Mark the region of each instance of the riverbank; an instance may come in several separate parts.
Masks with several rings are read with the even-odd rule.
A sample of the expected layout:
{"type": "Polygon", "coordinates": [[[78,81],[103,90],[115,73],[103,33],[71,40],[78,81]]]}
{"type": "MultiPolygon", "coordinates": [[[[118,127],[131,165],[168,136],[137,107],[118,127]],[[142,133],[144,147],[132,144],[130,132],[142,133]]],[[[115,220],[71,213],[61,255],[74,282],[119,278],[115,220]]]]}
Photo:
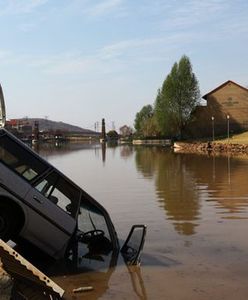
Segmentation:
{"type": "Polygon", "coordinates": [[[210,153],[219,154],[223,153],[242,154],[248,154],[248,131],[240,134],[233,135],[227,139],[217,139],[214,141],[191,141],[175,142],[173,146],[175,151],[177,152],[196,153],[210,153]]]}
{"type": "Polygon", "coordinates": [[[172,143],[170,139],[136,139],[132,141],[132,144],[135,145],[154,145],[171,146],[172,144],[172,143]]]}
{"type": "Polygon", "coordinates": [[[176,152],[203,153],[231,153],[235,154],[236,153],[238,154],[243,153],[248,154],[248,144],[241,144],[213,142],[178,142],[174,143],[174,149],[176,152]]]}

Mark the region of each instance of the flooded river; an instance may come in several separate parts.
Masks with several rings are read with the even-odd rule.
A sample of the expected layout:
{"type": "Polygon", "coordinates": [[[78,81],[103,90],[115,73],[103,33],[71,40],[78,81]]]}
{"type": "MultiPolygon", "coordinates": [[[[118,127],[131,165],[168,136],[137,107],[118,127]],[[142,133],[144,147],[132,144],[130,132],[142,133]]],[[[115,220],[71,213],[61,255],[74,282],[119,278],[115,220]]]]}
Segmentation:
{"type": "Polygon", "coordinates": [[[38,149],[41,155],[71,178],[108,209],[121,241],[125,239],[132,224],[146,224],[148,228],[147,235],[140,268],[129,268],[123,263],[122,258],[109,258],[104,261],[92,262],[91,260],[83,262],[76,271],[66,266],[54,267],[54,272],[50,272],[52,278],[66,290],[68,299],[129,299],[208,300],[233,299],[246,300],[248,295],[248,241],[246,234],[248,223],[248,157],[236,157],[224,156],[216,157],[204,155],[173,153],[164,147],[132,147],[127,145],[103,148],[98,144],[72,144],[54,148],[50,146],[38,149]],[[72,296],[71,290],[81,286],[93,286],[93,291],[72,296]]]}

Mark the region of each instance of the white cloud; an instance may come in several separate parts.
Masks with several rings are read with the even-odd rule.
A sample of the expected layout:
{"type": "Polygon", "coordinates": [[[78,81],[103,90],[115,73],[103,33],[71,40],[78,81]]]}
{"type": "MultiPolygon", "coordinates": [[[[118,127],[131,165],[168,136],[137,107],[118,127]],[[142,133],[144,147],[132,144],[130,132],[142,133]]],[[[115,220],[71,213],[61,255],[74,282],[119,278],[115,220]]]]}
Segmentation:
{"type": "MultiPolygon", "coordinates": [[[[46,73],[60,75],[86,74],[90,75],[90,73],[107,74],[123,71],[127,69],[127,62],[133,62],[138,63],[142,61],[152,62],[152,57],[154,57],[154,62],[159,60],[158,56],[154,56],[152,55],[154,46],[158,48],[161,47],[161,51],[165,53],[166,49],[174,49],[173,44],[176,45],[178,41],[187,41],[190,36],[177,35],[169,38],[159,38],[141,39],[125,40],[109,45],[97,50],[94,54],[86,56],[82,55],[80,52],[62,53],[57,55],[44,58],[34,58],[26,62],[32,67],[38,68],[46,73]]],[[[159,59],[164,60],[162,53],[159,59]]]]}
{"type": "Polygon", "coordinates": [[[47,74],[64,76],[71,75],[89,75],[98,74],[101,76],[104,74],[114,74],[117,72],[124,72],[131,66],[138,65],[143,62],[151,63],[154,62],[164,61],[168,55],[176,49],[180,49],[180,45],[183,43],[187,43],[193,39],[193,35],[186,33],[180,33],[169,36],[150,38],[124,40],[111,44],[95,50],[95,52],[90,55],[83,55],[80,51],[68,52],[61,52],[56,55],[38,56],[27,54],[11,53],[7,51],[0,51],[0,63],[22,64],[26,67],[34,68],[42,72],[47,74]],[[154,47],[156,50],[156,55],[154,55],[154,47]]]}
{"type": "Polygon", "coordinates": [[[96,17],[101,16],[112,13],[115,10],[121,9],[123,2],[123,0],[103,0],[105,1],[100,1],[100,2],[96,4],[90,5],[88,7],[84,7],[83,12],[88,15],[92,17],[96,17]]]}
{"type": "Polygon", "coordinates": [[[156,62],[158,58],[156,54],[155,56],[154,49],[156,49],[156,53],[161,51],[165,53],[171,49],[176,47],[180,48],[180,45],[184,44],[184,45],[190,42],[194,39],[194,34],[189,32],[184,32],[180,33],[168,34],[164,37],[160,37],[139,39],[124,40],[110,45],[105,46],[101,51],[101,57],[104,59],[111,59],[120,58],[128,56],[130,59],[130,55],[138,60],[142,60],[146,59],[151,61],[153,57],[156,62]]]}
{"type": "Polygon", "coordinates": [[[174,0],[167,1],[163,0],[155,0],[151,1],[145,1],[144,5],[139,7],[137,11],[138,15],[153,17],[154,24],[157,24],[157,30],[165,30],[170,32],[180,30],[201,30],[208,29],[209,25],[216,26],[216,31],[218,30],[218,26],[223,23],[227,24],[235,19],[238,23],[239,18],[244,12],[247,18],[248,1],[240,0],[233,1],[231,0],[210,0],[206,1],[192,0],[186,0],[182,1],[174,0]]]}
{"type": "Polygon", "coordinates": [[[16,55],[12,52],[7,50],[1,49],[0,50],[0,63],[2,66],[5,65],[9,65],[16,64],[22,61],[22,58],[20,56],[16,55]]]}
{"type": "Polygon", "coordinates": [[[125,40],[106,46],[101,50],[101,54],[103,58],[108,59],[115,58],[121,56],[127,52],[128,51],[134,52],[136,50],[141,48],[146,47],[163,42],[164,42],[164,38],[148,38],[146,39],[139,39],[125,40]]]}
{"type": "Polygon", "coordinates": [[[49,0],[4,0],[0,1],[0,15],[10,15],[27,14],[32,12],[37,8],[42,6],[46,4],[49,0]]]}
{"type": "Polygon", "coordinates": [[[19,30],[23,32],[28,32],[33,31],[36,27],[37,26],[33,23],[24,23],[19,25],[19,30]]]}
{"type": "Polygon", "coordinates": [[[224,0],[211,0],[205,1],[191,0],[187,0],[189,1],[184,1],[182,5],[175,6],[175,5],[168,10],[165,18],[164,25],[170,27],[170,29],[181,28],[185,29],[185,28],[193,26],[197,24],[202,24],[211,20],[223,17],[223,13],[228,9],[230,5],[228,1],[224,0]]]}
{"type": "Polygon", "coordinates": [[[41,58],[35,57],[30,60],[29,64],[31,67],[40,69],[43,72],[47,74],[58,75],[70,75],[87,74],[87,73],[99,70],[102,66],[101,60],[96,56],[83,56],[81,53],[73,52],[71,53],[62,53],[55,56],[49,56],[45,58],[41,58]]]}

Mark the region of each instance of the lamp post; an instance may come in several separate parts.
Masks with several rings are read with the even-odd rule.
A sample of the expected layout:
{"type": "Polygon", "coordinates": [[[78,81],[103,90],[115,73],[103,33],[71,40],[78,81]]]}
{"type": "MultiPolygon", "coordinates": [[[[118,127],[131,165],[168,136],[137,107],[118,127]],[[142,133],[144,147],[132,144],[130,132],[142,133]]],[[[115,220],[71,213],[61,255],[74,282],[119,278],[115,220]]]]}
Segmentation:
{"type": "Polygon", "coordinates": [[[212,123],[212,139],[214,142],[215,137],[214,126],[214,116],[211,117],[212,123]]]}
{"type": "Polygon", "coordinates": [[[229,122],[230,116],[229,115],[225,116],[227,117],[227,132],[228,144],[229,142],[229,122]]]}

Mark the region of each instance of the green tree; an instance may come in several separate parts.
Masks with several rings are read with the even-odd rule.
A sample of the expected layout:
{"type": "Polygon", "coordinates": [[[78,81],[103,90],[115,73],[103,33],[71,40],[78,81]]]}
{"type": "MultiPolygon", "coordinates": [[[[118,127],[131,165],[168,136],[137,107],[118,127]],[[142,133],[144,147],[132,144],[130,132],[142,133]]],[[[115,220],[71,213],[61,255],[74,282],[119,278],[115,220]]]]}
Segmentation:
{"type": "Polygon", "coordinates": [[[142,132],[146,122],[153,116],[153,107],[151,105],[147,105],[143,107],[136,115],[134,123],[134,126],[138,134],[142,134],[142,132]]]}
{"type": "Polygon", "coordinates": [[[188,57],[184,55],[177,64],[177,61],[173,66],[170,73],[166,78],[161,88],[158,93],[155,103],[155,115],[162,134],[167,135],[167,134],[174,135],[181,137],[184,129],[190,121],[191,113],[192,111],[200,101],[200,93],[197,78],[193,72],[191,63],[188,57]]]}
{"type": "Polygon", "coordinates": [[[158,130],[159,130],[161,135],[173,135],[173,131],[172,120],[170,113],[170,111],[168,108],[169,103],[168,102],[162,93],[162,89],[159,89],[158,92],[155,102],[155,107],[154,112],[157,123],[158,130]]]}
{"type": "Polygon", "coordinates": [[[118,134],[115,130],[110,130],[107,134],[108,138],[113,139],[118,139],[119,135],[118,134]]]}
{"type": "Polygon", "coordinates": [[[157,122],[155,116],[153,115],[152,117],[146,120],[146,122],[144,122],[142,130],[142,135],[145,137],[155,137],[159,135],[159,132],[157,122]]]}

